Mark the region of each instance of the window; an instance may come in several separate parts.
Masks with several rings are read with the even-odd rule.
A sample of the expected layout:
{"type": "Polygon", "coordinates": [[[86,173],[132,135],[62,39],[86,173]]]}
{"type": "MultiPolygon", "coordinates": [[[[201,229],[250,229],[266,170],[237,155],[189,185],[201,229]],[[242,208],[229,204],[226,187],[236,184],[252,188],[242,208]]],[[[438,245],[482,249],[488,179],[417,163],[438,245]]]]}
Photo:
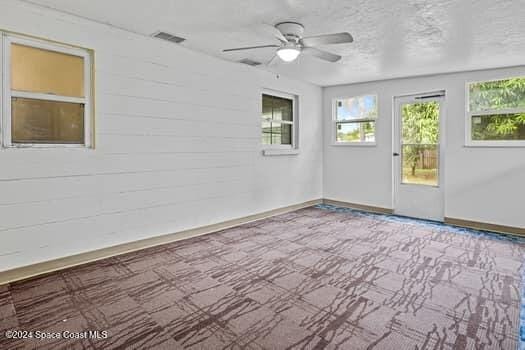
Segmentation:
{"type": "Polygon", "coordinates": [[[364,95],[355,97],[340,99],[335,99],[334,114],[334,138],[335,144],[375,144],[375,125],[378,114],[377,99],[377,95],[364,95]]]}
{"type": "Polygon", "coordinates": [[[4,48],[2,58],[3,62],[2,123],[2,146],[7,147],[38,147],[63,146],[88,147],[92,146],[91,125],[91,56],[88,50],[80,49],[28,38],[1,33],[4,48]]]}
{"type": "Polygon", "coordinates": [[[494,146],[525,146],[525,77],[512,78],[500,80],[470,83],[467,86],[467,94],[468,98],[466,128],[466,135],[467,145],[494,146]]]}
{"type": "Polygon", "coordinates": [[[265,149],[292,149],[296,148],[295,137],[295,112],[296,96],[272,92],[272,93],[262,93],[262,144],[265,149]]]}

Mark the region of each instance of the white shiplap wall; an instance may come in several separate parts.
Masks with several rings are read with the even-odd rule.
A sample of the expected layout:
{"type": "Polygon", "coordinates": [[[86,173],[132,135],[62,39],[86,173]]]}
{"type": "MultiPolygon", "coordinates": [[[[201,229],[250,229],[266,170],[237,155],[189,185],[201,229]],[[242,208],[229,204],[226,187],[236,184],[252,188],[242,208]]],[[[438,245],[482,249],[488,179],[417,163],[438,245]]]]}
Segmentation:
{"type": "Polygon", "coordinates": [[[0,14],[0,28],[89,48],[95,49],[96,149],[16,149],[0,150],[0,271],[122,243],[219,222],[322,197],[322,93],[320,87],[280,77],[249,67],[222,61],[178,46],[13,0],[2,0],[0,14]],[[260,151],[260,92],[264,87],[299,95],[300,137],[300,155],[264,158],[260,151]]]}

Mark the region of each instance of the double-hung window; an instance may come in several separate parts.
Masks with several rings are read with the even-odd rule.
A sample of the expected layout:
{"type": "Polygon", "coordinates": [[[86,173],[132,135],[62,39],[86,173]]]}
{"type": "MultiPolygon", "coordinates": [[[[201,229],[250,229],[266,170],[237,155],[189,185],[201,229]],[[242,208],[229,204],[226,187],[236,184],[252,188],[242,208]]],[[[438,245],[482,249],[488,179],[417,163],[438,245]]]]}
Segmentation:
{"type": "Polygon", "coordinates": [[[376,121],[378,114],[377,99],[377,95],[365,95],[353,97],[337,99],[334,101],[333,114],[333,138],[334,144],[367,144],[372,145],[376,143],[375,132],[376,121]]]}
{"type": "Polygon", "coordinates": [[[262,143],[264,149],[275,149],[290,150],[296,148],[296,102],[297,98],[295,95],[273,92],[264,92],[262,95],[262,143]]]}
{"type": "Polygon", "coordinates": [[[3,89],[1,103],[2,123],[1,128],[2,146],[7,147],[92,147],[92,95],[91,52],[87,50],[0,32],[3,44],[2,69],[3,89]]]}
{"type": "Polygon", "coordinates": [[[513,78],[491,81],[467,83],[466,141],[466,144],[470,146],[525,146],[525,77],[517,77],[513,78]]]}

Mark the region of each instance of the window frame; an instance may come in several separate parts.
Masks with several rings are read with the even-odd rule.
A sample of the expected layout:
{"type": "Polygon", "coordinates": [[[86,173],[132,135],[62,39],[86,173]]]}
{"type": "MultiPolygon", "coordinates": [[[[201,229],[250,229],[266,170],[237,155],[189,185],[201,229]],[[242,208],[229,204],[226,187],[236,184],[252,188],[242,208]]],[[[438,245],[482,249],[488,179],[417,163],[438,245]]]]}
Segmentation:
{"type": "Polygon", "coordinates": [[[331,146],[356,146],[361,147],[365,146],[373,147],[377,145],[377,123],[379,119],[379,95],[376,93],[365,93],[357,95],[338,97],[334,97],[331,104],[332,108],[331,135],[331,146]],[[347,99],[363,97],[366,96],[375,96],[376,101],[376,105],[377,117],[372,119],[370,118],[364,118],[354,119],[347,121],[337,121],[337,101],[347,99]],[[363,123],[366,122],[374,122],[374,137],[375,141],[337,141],[337,124],[350,124],[363,123]]]}
{"type": "Polygon", "coordinates": [[[465,147],[492,147],[496,148],[500,147],[504,148],[521,147],[525,147],[525,140],[472,140],[472,119],[474,116],[497,115],[502,114],[525,113],[525,108],[492,109],[475,112],[470,111],[470,85],[472,84],[505,80],[516,78],[525,78],[525,76],[506,76],[499,78],[494,78],[482,80],[470,81],[466,81],[465,86],[465,147]]]}
{"type": "Polygon", "coordinates": [[[2,148],[93,148],[94,144],[93,135],[93,71],[93,58],[92,51],[88,49],[80,48],[12,33],[0,31],[0,38],[2,51],[0,57],[0,64],[2,80],[2,92],[0,95],[0,103],[2,107],[0,110],[1,117],[0,130],[0,140],[2,148]],[[34,48],[80,57],[84,59],[84,97],[75,97],[33,92],[15,91],[11,89],[11,44],[17,44],[34,48]],[[64,102],[75,103],[84,105],[84,143],[80,144],[56,143],[12,143],[11,126],[12,121],[11,108],[11,101],[13,97],[33,99],[48,101],[64,102]]]}
{"type": "Polygon", "coordinates": [[[292,154],[296,154],[298,149],[298,95],[269,89],[262,89],[260,96],[260,101],[261,103],[260,108],[261,118],[260,116],[261,135],[262,137],[262,122],[270,120],[262,118],[262,101],[263,95],[267,95],[287,99],[292,101],[292,121],[278,121],[281,123],[291,125],[291,145],[273,144],[264,144],[261,142],[263,154],[266,155],[292,154]]]}

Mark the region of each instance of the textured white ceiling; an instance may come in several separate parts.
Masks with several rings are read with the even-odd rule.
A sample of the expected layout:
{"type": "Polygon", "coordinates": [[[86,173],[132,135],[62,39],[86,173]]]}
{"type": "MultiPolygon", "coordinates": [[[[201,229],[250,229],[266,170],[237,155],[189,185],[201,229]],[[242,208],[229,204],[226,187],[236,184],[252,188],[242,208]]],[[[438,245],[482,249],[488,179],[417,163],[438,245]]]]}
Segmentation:
{"type": "Polygon", "coordinates": [[[261,67],[278,73],[312,82],[323,86],[400,77],[518,65],[525,64],[525,0],[289,0],[152,0],[148,1],[130,0],[30,0],[33,2],[148,35],[158,30],[167,31],[187,39],[184,46],[229,60],[237,61],[245,57],[265,62],[271,59],[274,49],[269,48],[243,52],[221,53],[224,48],[274,43],[274,39],[258,30],[262,23],[274,24],[286,20],[300,21],[305,27],[305,36],[347,31],[354,36],[355,42],[351,44],[327,46],[323,48],[344,56],[339,63],[327,63],[312,57],[302,56],[291,64],[280,63],[273,67],[261,67]]]}

